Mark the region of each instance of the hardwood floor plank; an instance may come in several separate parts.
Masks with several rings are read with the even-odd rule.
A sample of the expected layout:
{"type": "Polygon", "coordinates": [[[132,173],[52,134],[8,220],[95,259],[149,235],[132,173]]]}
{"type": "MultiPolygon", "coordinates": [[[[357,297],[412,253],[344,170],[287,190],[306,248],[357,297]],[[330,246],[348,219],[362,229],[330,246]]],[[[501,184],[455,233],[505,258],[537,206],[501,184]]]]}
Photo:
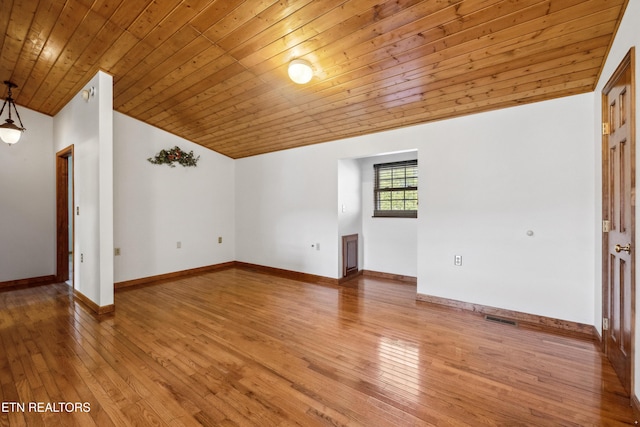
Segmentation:
{"type": "MultiPolygon", "coordinates": [[[[0,412],[0,425],[5,426],[26,426],[23,412],[13,410],[13,409],[10,405],[5,412],[0,412]]],[[[0,391],[2,394],[2,402],[12,403],[21,401],[20,400],[14,383],[5,383],[0,385],[0,391]]]]}
{"type": "Polygon", "coordinates": [[[595,342],[585,338],[488,322],[480,315],[415,300],[416,285],[363,276],[340,286],[308,283],[235,268],[148,285],[125,288],[116,293],[116,313],[98,317],[73,300],[65,283],[0,292],[0,345],[0,402],[88,402],[91,412],[56,413],[0,412],[0,426],[32,425],[55,426],[120,426],[133,425],[188,426],[194,425],[229,426],[422,426],[426,425],[515,426],[624,426],[636,421],[620,383],[595,342]]]}

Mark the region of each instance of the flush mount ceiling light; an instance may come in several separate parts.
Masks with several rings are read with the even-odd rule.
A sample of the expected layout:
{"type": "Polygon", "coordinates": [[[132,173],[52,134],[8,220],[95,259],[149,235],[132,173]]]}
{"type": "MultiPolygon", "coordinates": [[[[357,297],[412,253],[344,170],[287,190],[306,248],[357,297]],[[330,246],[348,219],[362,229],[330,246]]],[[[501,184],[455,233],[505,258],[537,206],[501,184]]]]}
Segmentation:
{"type": "Polygon", "coordinates": [[[313,75],[313,70],[310,63],[305,60],[301,59],[295,59],[289,64],[288,71],[289,76],[291,80],[298,84],[306,84],[312,79],[313,75]]]}
{"type": "Polygon", "coordinates": [[[8,118],[6,119],[4,124],[0,125],[0,138],[6,143],[11,145],[17,143],[25,129],[22,123],[14,102],[12,95],[12,89],[18,86],[9,81],[4,81],[4,83],[8,88],[8,94],[0,111],[0,118],[1,118],[6,106],[8,111],[8,118]],[[15,125],[11,115],[11,110],[12,106],[21,127],[15,125]]]}

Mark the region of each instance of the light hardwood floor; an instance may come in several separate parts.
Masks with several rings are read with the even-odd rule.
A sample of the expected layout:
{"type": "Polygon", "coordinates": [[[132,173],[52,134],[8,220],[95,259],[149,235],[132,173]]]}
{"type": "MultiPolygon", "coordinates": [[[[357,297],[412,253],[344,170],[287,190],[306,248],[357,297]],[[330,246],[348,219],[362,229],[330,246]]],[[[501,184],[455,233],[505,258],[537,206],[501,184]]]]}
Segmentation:
{"type": "Polygon", "coordinates": [[[340,425],[357,426],[603,426],[630,425],[635,420],[616,375],[593,341],[536,330],[492,323],[475,314],[415,301],[415,285],[362,276],[342,286],[311,284],[236,268],[116,292],[116,313],[96,317],[70,297],[67,285],[61,284],[0,292],[0,402],[25,402],[25,410],[0,411],[0,426],[119,426],[134,425],[291,426],[340,425]],[[90,412],[29,412],[28,403],[87,402],[90,412]]]}

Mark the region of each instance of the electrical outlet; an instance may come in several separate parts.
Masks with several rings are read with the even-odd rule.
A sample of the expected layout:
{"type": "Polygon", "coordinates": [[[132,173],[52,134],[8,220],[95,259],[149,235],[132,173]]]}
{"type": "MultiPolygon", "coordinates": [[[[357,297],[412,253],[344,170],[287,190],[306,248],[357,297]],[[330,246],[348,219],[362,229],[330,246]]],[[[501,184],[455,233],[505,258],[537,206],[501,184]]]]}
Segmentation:
{"type": "Polygon", "coordinates": [[[462,255],[454,255],[454,265],[457,266],[462,266],[462,255]]]}
{"type": "Polygon", "coordinates": [[[121,249],[119,248],[114,248],[114,255],[116,256],[120,256],[121,254],[121,249]]]}
{"type": "Polygon", "coordinates": [[[81,253],[80,262],[83,263],[83,253],[81,253]]]}

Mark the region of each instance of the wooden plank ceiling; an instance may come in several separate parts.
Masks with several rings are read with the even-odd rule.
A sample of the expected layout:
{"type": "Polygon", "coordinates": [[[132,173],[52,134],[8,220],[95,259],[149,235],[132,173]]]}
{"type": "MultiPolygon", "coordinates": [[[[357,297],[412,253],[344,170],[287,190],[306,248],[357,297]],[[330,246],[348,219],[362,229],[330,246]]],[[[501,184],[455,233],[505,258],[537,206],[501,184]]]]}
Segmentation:
{"type": "Polygon", "coordinates": [[[53,116],[101,69],[114,76],[114,109],[233,158],[243,157],[536,101],[592,91],[627,0],[222,0],[2,0],[0,26],[5,35],[1,45],[0,80],[11,80],[20,86],[13,92],[17,104],[53,116]],[[308,85],[297,85],[287,78],[287,65],[293,58],[304,58],[314,65],[314,77],[308,85]]]}

